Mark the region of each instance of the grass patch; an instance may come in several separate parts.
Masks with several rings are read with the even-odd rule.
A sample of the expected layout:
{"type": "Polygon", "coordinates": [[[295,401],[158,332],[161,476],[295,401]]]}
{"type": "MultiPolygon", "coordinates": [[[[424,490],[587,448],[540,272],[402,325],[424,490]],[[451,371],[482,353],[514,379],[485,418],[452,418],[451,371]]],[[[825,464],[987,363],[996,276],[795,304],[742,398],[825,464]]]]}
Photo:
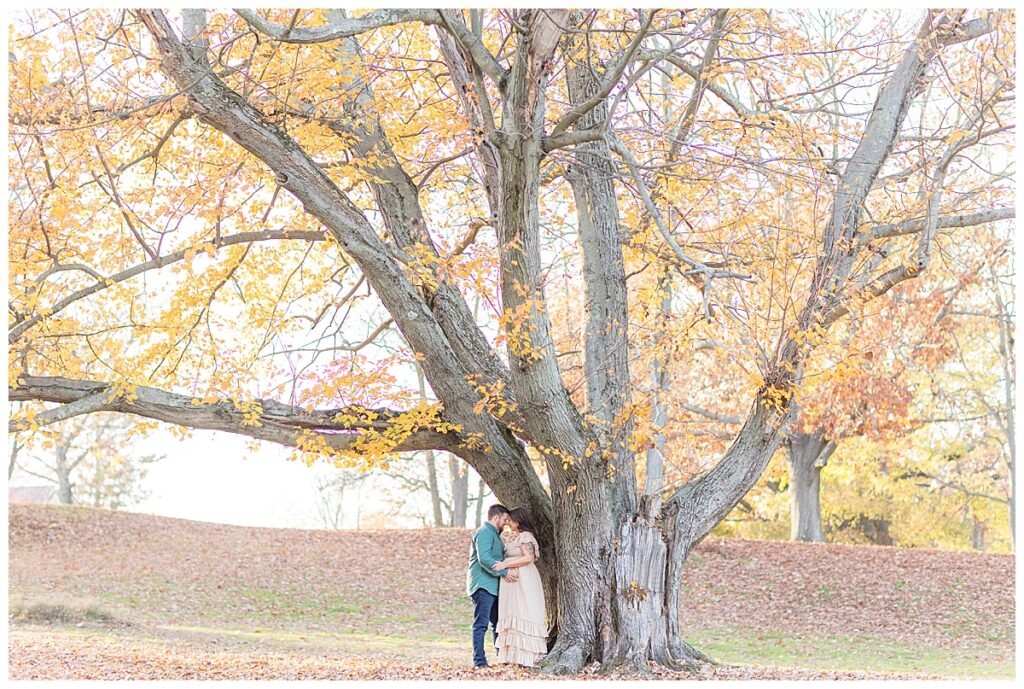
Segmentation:
{"type": "Polygon", "coordinates": [[[288,647],[308,648],[312,646],[325,650],[340,652],[347,655],[372,655],[380,653],[414,658],[423,655],[446,656],[463,651],[469,646],[469,640],[438,636],[427,638],[373,634],[357,632],[328,632],[308,630],[287,630],[264,627],[256,628],[227,628],[196,626],[159,625],[157,629],[175,634],[183,634],[206,637],[217,637],[282,645],[288,647]]]}
{"type": "Polygon", "coordinates": [[[686,639],[721,663],[727,664],[758,665],[781,668],[826,669],[925,674],[976,679],[1012,679],[1014,675],[1014,657],[1010,654],[1001,656],[981,647],[945,649],[916,646],[873,637],[843,637],[769,631],[739,628],[712,628],[686,633],[686,639]]]}
{"type": "MultiPolygon", "coordinates": [[[[304,592],[294,592],[263,589],[252,589],[245,588],[236,590],[238,597],[255,603],[263,608],[279,609],[284,616],[296,618],[319,615],[361,615],[365,613],[364,607],[337,595],[320,598],[308,598],[304,592]]],[[[378,601],[367,601],[372,605],[378,601]]]]}
{"type": "Polygon", "coordinates": [[[124,623],[106,610],[92,603],[85,601],[40,601],[17,599],[9,602],[9,618],[11,622],[26,624],[68,625],[100,624],[111,625],[124,623]]]}

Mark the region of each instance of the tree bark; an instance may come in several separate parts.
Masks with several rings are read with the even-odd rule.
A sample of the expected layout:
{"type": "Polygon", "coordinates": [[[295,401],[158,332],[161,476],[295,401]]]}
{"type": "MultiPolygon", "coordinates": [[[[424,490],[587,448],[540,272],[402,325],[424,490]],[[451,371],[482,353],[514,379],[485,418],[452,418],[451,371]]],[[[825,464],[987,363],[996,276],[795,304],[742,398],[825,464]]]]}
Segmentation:
{"type": "MultiPolygon", "coordinates": [[[[668,366],[669,351],[663,350],[659,356],[651,362],[650,386],[651,422],[657,433],[646,453],[644,494],[652,501],[651,509],[656,512],[661,507],[661,494],[665,485],[664,458],[666,439],[664,430],[668,421],[667,408],[667,400],[671,390],[668,366]]],[[[671,315],[672,289],[670,278],[666,275],[659,278],[658,291],[662,295],[659,306],[660,317],[667,319],[671,315]]]]}
{"type": "Polygon", "coordinates": [[[12,441],[12,445],[10,450],[9,467],[8,475],[9,481],[12,477],[14,472],[17,467],[17,458],[23,446],[15,437],[12,441]]]}
{"type": "MultiPolygon", "coordinates": [[[[584,361],[588,411],[599,419],[598,429],[602,449],[611,453],[610,470],[614,472],[614,482],[611,487],[613,515],[632,513],[636,507],[635,457],[628,444],[633,428],[632,415],[621,413],[633,402],[629,380],[628,303],[622,242],[623,238],[614,183],[619,173],[606,140],[583,143],[576,147],[573,162],[567,176],[573,190],[586,286],[586,322],[584,342],[584,361]]],[[[578,37],[565,43],[565,53],[575,53],[566,72],[570,107],[578,112],[603,90],[593,66],[585,59],[584,41],[578,37]]],[[[608,116],[608,102],[602,98],[576,121],[575,128],[586,130],[603,126],[608,116]]],[[[583,14],[572,16],[573,25],[583,21],[583,14]]]]}
{"type": "Polygon", "coordinates": [[[1003,376],[1003,403],[1006,410],[1006,423],[1004,427],[1009,451],[1009,490],[1008,501],[1011,537],[1011,545],[1015,550],[1015,517],[1016,491],[1015,487],[1016,455],[1015,422],[1015,361],[1013,315],[1004,300],[1001,292],[1002,286],[994,268],[990,268],[992,280],[992,291],[998,308],[1000,340],[998,349],[1003,376]]]}
{"type": "Polygon", "coordinates": [[[791,499],[791,540],[813,542],[825,542],[821,515],[820,492],[820,473],[837,446],[834,441],[827,440],[819,433],[812,434],[795,433],[786,441],[790,472],[789,488],[791,499]]]}

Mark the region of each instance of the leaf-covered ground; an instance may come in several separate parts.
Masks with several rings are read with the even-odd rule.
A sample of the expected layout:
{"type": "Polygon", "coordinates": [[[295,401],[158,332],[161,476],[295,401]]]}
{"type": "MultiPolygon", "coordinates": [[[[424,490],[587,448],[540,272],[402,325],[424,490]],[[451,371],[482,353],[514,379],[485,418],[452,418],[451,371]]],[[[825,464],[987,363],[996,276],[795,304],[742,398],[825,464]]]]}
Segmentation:
{"type": "MultiPolygon", "coordinates": [[[[10,506],[10,675],[12,679],[250,679],[471,678],[469,633],[471,607],[463,592],[468,530],[340,532],[247,528],[80,508],[14,505],[10,506]]],[[[816,679],[909,676],[1013,677],[1014,558],[1003,555],[711,539],[697,548],[685,575],[682,613],[688,639],[723,663],[700,673],[703,678],[816,679]]],[[[526,670],[503,668],[493,671],[494,678],[535,678],[526,670]]],[[[656,672],[654,678],[681,678],[673,673],[656,672]]]]}

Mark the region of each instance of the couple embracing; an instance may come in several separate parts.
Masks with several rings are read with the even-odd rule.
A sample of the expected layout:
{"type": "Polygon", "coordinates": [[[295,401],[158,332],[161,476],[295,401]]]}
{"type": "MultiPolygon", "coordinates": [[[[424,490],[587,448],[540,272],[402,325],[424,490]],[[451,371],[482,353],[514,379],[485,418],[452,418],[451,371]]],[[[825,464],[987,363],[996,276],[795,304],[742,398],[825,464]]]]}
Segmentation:
{"type": "Polygon", "coordinates": [[[474,619],[472,630],[475,669],[489,668],[484,648],[484,638],[489,625],[493,630],[498,662],[533,667],[546,653],[545,601],[541,578],[535,563],[541,553],[535,530],[527,511],[522,508],[510,510],[501,504],[489,507],[487,521],[474,535],[470,551],[467,591],[474,603],[474,619]]]}

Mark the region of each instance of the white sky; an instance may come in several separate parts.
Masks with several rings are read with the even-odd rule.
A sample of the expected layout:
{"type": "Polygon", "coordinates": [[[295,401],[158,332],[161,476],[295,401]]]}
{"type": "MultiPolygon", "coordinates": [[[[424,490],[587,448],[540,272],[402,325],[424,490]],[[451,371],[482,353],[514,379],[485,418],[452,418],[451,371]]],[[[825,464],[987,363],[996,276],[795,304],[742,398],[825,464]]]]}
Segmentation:
{"type": "MultiPolygon", "coordinates": [[[[317,510],[317,476],[326,476],[338,472],[331,464],[319,463],[311,467],[288,460],[290,449],[265,443],[253,452],[246,438],[222,432],[195,430],[191,438],[180,440],[159,428],[151,436],[134,444],[134,453],[165,455],[164,459],[149,465],[143,488],[151,494],[145,501],[124,510],[201,521],[260,527],[296,528],[325,528],[317,510]]],[[[391,516],[388,504],[380,499],[381,478],[371,477],[360,489],[352,488],[345,493],[343,527],[354,528],[359,518],[364,526],[377,515],[386,514],[388,528],[419,528],[422,524],[413,516],[391,516]]],[[[17,471],[10,481],[10,486],[49,485],[41,479],[17,471]]],[[[428,506],[427,495],[411,498],[428,506]]],[[[445,480],[446,471],[438,479],[445,480]]]]}
{"type": "Polygon", "coordinates": [[[136,511],[195,520],[251,526],[316,528],[320,525],[314,506],[314,476],[318,469],[287,460],[288,450],[264,445],[253,453],[244,438],[214,431],[196,431],[191,438],[181,441],[169,437],[170,446],[150,438],[144,443],[147,452],[162,452],[168,455],[165,459],[150,465],[144,486],[152,495],[132,510],[136,511]]]}

